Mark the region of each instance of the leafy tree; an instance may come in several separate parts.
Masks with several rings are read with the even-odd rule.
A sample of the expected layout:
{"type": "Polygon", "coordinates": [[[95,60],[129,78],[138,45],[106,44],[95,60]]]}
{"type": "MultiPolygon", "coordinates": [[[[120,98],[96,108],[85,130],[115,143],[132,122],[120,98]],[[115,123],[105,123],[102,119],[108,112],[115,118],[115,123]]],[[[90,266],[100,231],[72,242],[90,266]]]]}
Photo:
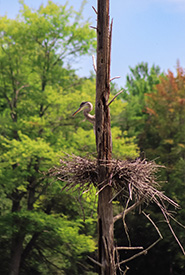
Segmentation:
{"type": "Polygon", "coordinates": [[[155,84],[159,83],[160,68],[154,65],[149,69],[148,63],[140,63],[134,68],[130,68],[131,73],[127,76],[126,89],[128,90],[121,94],[123,98],[127,104],[121,115],[122,130],[128,132],[128,136],[136,136],[138,137],[144,126],[147,116],[144,111],[145,111],[145,95],[150,92],[155,84]]]}
{"type": "MultiPolygon", "coordinates": [[[[88,23],[81,20],[81,15],[65,5],[60,7],[49,0],[47,7],[41,6],[37,11],[33,11],[23,3],[20,16],[13,21],[5,17],[0,19],[1,46],[0,51],[0,87],[1,99],[0,103],[1,115],[1,125],[0,129],[1,137],[1,163],[0,176],[1,186],[0,190],[3,200],[1,208],[1,228],[2,244],[1,249],[2,273],[7,273],[8,263],[10,261],[10,274],[19,274],[20,266],[22,271],[31,274],[36,272],[46,274],[52,271],[54,267],[75,274],[75,267],[77,260],[84,252],[95,250],[95,245],[91,237],[80,234],[82,222],[68,222],[69,211],[63,216],[61,212],[54,211],[55,201],[62,186],[56,183],[55,192],[47,204],[46,190],[50,190],[51,179],[46,179],[42,174],[58,162],[59,155],[67,140],[66,131],[60,128],[72,125],[72,118],[69,119],[73,105],[74,88],[80,81],[73,70],[65,68],[64,64],[68,58],[82,55],[93,50],[95,43],[93,30],[89,30],[88,23]],[[55,250],[59,257],[58,261],[49,250],[55,244],[55,250]],[[41,261],[45,262],[45,266],[39,265],[41,261]],[[60,135],[64,142],[61,147],[60,135]],[[48,266],[49,261],[53,264],[48,266]],[[6,255],[2,252],[6,250],[6,255]]],[[[73,204],[73,210],[76,214],[79,219],[78,210],[73,204]]]]}
{"type": "MultiPolygon", "coordinates": [[[[161,77],[160,84],[157,85],[155,90],[153,93],[147,94],[146,103],[147,101],[147,106],[146,110],[149,115],[148,121],[147,121],[141,142],[147,153],[151,158],[157,155],[159,156],[159,162],[165,164],[166,168],[164,172],[165,178],[171,185],[170,191],[172,191],[176,200],[176,188],[182,184],[184,180],[184,175],[182,174],[182,167],[184,163],[185,149],[185,129],[184,125],[185,113],[185,107],[184,89],[185,75],[184,71],[181,67],[177,67],[177,74],[176,78],[170,70],[165,77],[161,77]],[[155,142],[151,141],[155,140],[155,142]]],[[[181,190],[179,194],[181,196],[181,190]]]]}
{"type": "MultiPolygon", "coordinates": [[[[177,77],[170,71],[166,74],[160,75],[154,74],[152,82],[149,83],[150,75],[141,79],[137,66],[133,75],[128,82],[132,85],[128,90],[128,98],[126,99],[128,103],[126,108],[130,108],[131,113],[139,114],[138,129],[135,123],[136,121],[134,116],[128,116],[131,120],[128,119],[128,129],[125,125],[123,129],[127,129],[128,133],[136,135],[139,148],[141,152],[144,152],[146,158],[151,160],[155,159],[157,163],[164,165],[166,169],[160,169],[159,178],[162,182],[162,187],[166,194],[180,204],[181,208],[176,216],[177,220],[183,224],[184,218],[184,182],[185,148],[184,143],[185,131],[184,127],[185,111],[185,93],[184,88],[185,72],[178,64],[177,69],[177,77]],[[139,93],[138,87],[141,89],[139,93]],[[133,105],[133,111],[131,108],[133,105]]],[[[184,270],[184,263],[182,254],[175,240],[171,234],[166,224],[160,223],[158,225],[165,239],[157,245],[145,258],[130,264],[131,268],[135,274],[156,274],[166,275],[171,272],[174,274],[183,274],[184,270]]],[[[137,241],[143,239],[146,246],[150,243],[152,237],[150,226],[142,219],[137,220],[139,215],[135,214],[128,217],[129,231],[132,236],[133,240],[137,241]],[[136,234],[133,232],[137,227],[136,234]]],[[[183,246],[185,246],[184,229],[174,223],[173,227],[183,246]]],[[[150,210],[155,220],[160,220],[159,210],[154,207],[150,210]]]]}
{"type": "MultiPolygon", "coordinates": [[[[157,85],[152,93],[148,93],[146,97],[146,111],[148,115],[148,119],[145,125],[140,141],[142,147],[148,158],[152,159],[158,157],[157,162],[166,166],[161,175],[160,179],[164,181],[163,188],[170,197],[178,202],[182,209],[178,210],[177,220],[183,224],[185,211],[184,212],[185,206],[184,201],[185,201],[183,189],[184,187],[184,175],[185,155],[185,127],[184,123],[185,117],[185,92],[184,88],[185,78],[185,70],[178,65],[177,68],[176,76],[170,71],[164,76],[160,77],[160,83],[157,85]]],[[[183,274],[184,264],[182,260],[182,256],[180,250],[177,254],[177,244],[169,237],[166,238],[168,243],[172,250],[168,253],[168,257],[174,261],[171,265],[171,270],[173,270],[174,274],[183,274]]],[[[185,245],[184,230],[175,224],[174,225],[175,231],[178,235],[183,245],[185,245]]]]}
{"type": "MultiPolygon", "coordinates": [[[[71,115],[79,105],[81,100],[94,102],[95,90],[95,78],[79,78],[70,67],[70,61],[84,54],[91,53],[95,46],[95,32],[89,29],[89,23],[82,20],[81,15],[66,5],[59,6],[49,1],[46,7],[42,5],[37,11],[32,10],[22,2],[22,8],[18,17],[14,20],[4,17],[0,19],[0,95],[0,149],[1,153],[0,182],[1,205],[0,210],[0,222],[1,244],[0,249],[1,261],[0,270],[2,274],[33,274],[88,274],[87,254],[95,251],[95,242],[91,236],[96,236],[94,206],[95,202],[90,195],[79,195],[76,191],[75,196],[80,203],[76,203],[72,193],[61,192],[63,185],[59,182],[54,182],[51,178],[45,177],[49,168],[59,163],[59,158],[66,153],[72,153],[82,155],[95,152],[95,140],[92,126],[85,122],[80,113],[74,120],[71,115]],[[84,222],[85,216],[91,217],[84,222]]],[[[132,139],[125,139],[118,126],[113,128],[113,137],[115,141],[114,153],[122,157],[137,156],[137,148],[132,139]]],[[[111,106],[114,126],[118,115],[118,104],[126,105],[117,99],[111,106]]]]}

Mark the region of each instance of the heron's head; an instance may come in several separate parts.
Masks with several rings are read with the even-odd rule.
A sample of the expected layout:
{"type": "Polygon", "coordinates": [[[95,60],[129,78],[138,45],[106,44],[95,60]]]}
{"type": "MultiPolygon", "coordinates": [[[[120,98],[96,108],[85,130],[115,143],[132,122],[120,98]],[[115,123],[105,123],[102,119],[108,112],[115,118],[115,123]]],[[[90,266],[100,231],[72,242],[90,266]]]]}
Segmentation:
{"type": "Polygon", "coordinates": [[[89,105],[89,102],[83,102],[79,105],[81,106],[71,115],[74,116],[79,112],[82,111],[85,107],[89,105]]]}

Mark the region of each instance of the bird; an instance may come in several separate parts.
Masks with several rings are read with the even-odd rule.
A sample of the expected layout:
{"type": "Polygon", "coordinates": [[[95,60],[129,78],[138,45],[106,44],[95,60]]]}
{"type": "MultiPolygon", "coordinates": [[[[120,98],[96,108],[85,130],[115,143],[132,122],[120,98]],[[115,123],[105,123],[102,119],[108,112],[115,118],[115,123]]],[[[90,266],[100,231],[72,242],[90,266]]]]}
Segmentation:
{"type": "Polygon", "coordinates": [[[79,112],[83,110],[83,113],[85,117],[88,121],[94,125],[95,125],[95,115],[91,115],[90,112],[92,111],[93,107],[92,103],[87,101],[86,102],[82,102],[80,105],[80,107],[71,115],[74,116],[79,112]]]}

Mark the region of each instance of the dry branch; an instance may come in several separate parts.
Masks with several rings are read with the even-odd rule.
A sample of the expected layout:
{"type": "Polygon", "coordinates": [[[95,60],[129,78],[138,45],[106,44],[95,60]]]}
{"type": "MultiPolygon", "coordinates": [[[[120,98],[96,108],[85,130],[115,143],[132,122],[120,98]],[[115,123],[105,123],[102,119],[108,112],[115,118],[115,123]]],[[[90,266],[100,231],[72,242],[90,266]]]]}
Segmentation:
{"type": "Polygon", "coordinates": [[[141,250],[145,248],[141,247],[117,247],[114,249],[119,250],[141,250]]]}
{"type": "Polygon", "coordinates": [[[154,222],[149,216],[150,215],[148,215],[143,212],[142,212],[145,216],[146,217],[147,217],[152,224],[156,230],[159,236],[159,238],[153,243],[145,249],[138,253],[137,253],[130,257],[122,261],[117,263],[116,267],[118,268],[120,265],[125,264],[125,263],[130,261],[142,255],[146,255],[149,250],[153,247],[162,239],[163,239],[163,238],[159,230],[159,229],[154,222]]]}
{"type": "Polygon", "coordinates": [[[185,251],[181,243],[175,233],[170,223],[170,221],[168,217],[168,213],[164,213],[166,212],[163,210],[162,211],[168,226],[171,232],[180,248],[183,254],[184,255],[185,255],[185,251]]]}
{"type": "Polygon", "coordinates": [[[103,267],[103,265],[95,260],[89,256],[88,257],[92,262],[101,267],[103,267]]]}
{"type": "Polygon", "coordinates": [[[94,6],[92,6],[93,9],[96,14],[98,14],[98,13],[94,6]]]}
{"type": "Polygon", "coordinates": [[[123,219],[123,216],[125,216],[130,212],[132,211],[142,203],[142,201],[135,203],[129,207],[130,208],[124,209],[125,210],[121,213],[117,214],[114,218],[114,224],[117,220],[122,219],[123,219]]]}
{"type": "Polygon", "coordinates": [[[97,30],[97,27],[91,26],[89,27],[96,30],[97,30]]]}
{"type": "Polygon", "coordinates": [[[121,92],[118,92],[108,104],[108,106],[114,101],[117,96],[123,92],[123,90],[119,91],[121,92]]]}
{"type": "Polygon", "coordinates": [[[96,64],[96,60],[94,55],[92,55],[93,67],[96,74],[97,71],[96,64]]]}
{"type": "Polygon", "coordinates": [[[120,77],[121,76],[116,76],[112,78],[111,77],[110,82],[116,79],[119,79],[120,77]]]}

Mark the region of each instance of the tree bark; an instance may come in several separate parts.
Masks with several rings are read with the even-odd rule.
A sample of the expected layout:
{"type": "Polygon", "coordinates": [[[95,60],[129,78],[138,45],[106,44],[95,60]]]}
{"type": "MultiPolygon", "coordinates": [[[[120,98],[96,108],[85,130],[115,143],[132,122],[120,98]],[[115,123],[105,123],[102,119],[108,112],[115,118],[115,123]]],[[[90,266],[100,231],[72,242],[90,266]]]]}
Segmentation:
{"type": "Polygon", "coordinates": [[[111,34],[109,28],[109,0],[98,0],[98,12],[97,35],[97,64],[96,87],[96,108],[95,113],[96,121],[95,126],[96,132],[97,160],[98,161],[99,177],[98,182],[100,191],[98,201],[98,221],[99,241],[98,245],[99,263],[102,265],[99,269],[99,274],[104,275],[111,275],[115,274],[114,253],[113,217],[112,203],[110,203],[112,196],[112,190],[110,184],[110,164],[112,153],[111,131],[110,120],[110,113],[108,105],[108,101],[110,92],[110,62],[111,34]]]}
{"type": "Polygon", "coordinates": [[[18,231],[17,236],[14,237],[12,245],[12,252],[10,266],[10,271],[9,275],[19,275],[20,266],[21,258],[23,250],[23,244],[25,236],[25,234],[21,232],[19,232],[18,231]]]}

